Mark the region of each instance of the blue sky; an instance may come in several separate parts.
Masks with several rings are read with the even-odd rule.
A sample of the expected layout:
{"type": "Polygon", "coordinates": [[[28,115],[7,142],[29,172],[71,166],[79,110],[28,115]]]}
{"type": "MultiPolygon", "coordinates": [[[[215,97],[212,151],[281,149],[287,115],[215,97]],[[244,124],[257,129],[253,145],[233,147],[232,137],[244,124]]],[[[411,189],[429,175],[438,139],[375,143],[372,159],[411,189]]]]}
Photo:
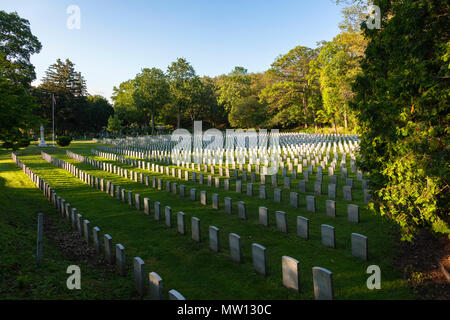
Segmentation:
{"type": "Polygon", "coordinates": [[[333,0],[280,0],[276,1],[250,0],[173,0],[145,1],[131,0],[127,1],[101,0],[82,1],[18,0],[1,0],[0,10],[17,11],[20,16],[30,21],[32,31],[42,43],[43,47],[40,53],[32,57],[32,63],[36,66],[37,84],[45,74],[45,70],[58,58],[71,60],[86,79],[89,93],[102,95],[110,99],[113,87],[135,76],[143,67],[156,67],[165,71],[168,65],[178,57],[185,57],[200,75],[215,76],[230,72],[234,66],[243,66],[250,72],[259,72],[268,69],[276,57],[299,45],[314,47],[319,40],[330,40],[339,33],[338,24],[341,19],[340,9],[333,0]],[[81,29],[67,29],[66,22],[70,15],[66,11],[70,5],[77,5],[81,12],[81,29]]]}

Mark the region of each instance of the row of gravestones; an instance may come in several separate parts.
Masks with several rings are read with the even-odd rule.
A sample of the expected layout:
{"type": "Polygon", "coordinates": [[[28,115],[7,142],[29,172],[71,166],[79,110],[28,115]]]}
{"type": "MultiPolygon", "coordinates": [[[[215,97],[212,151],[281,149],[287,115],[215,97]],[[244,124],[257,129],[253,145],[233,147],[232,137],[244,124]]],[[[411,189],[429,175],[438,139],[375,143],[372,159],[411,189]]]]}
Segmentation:
{"type": "MultiPolygon", "coordinates": [[[[75,207],[70,212],[70,206],[52,191],[52,200],[62,215],[66,217],[85,239],[88,244],[90,243],[89,220],[83,220],[81,215],[76,213],[75,207]]],[[[324,268],[314,267],[313,272],[314,291],[316,299],[333,299],[332,273],[324,268]]],[[[290,257],[282,256],[283,285],[288,288],[300,292],[300,277],[298,261],[290,257]],[[291,275],[297,270],[295,278],[291,275]]],[[[108,234],[104,234],[105,258],[110,264],[116,262],[116,270],[121,276],[126,276],[125,248],[120,244],[116,244],[115,257],[112,245],[112,239],[108,234]]],[[[133,262],[135,289],[143,297],[147,291],[145,277],[145,263],[140,257],[134,257],[133,262]]],[[[253,242],[252,247],[252,257],[254,269],[266,277],[267,271],[266,248],[253,242]]],[[[230,255],[232,260],[242,264],[242,252],[241,239],[237,234],[229,233],[229,240],[230,255]]],[[[150,284],[150,294],[153,299],[162,299],[162,278],[153,271],[149,276],[150,284]]],[[[219,233],[220,229],[214,226],[209,226],[209,246],[212,251],[220,252],[219,233]]],[[[192,216],[192,240],[201,242],[200,219],[192,216]]],[[[186,221],[184,212],[177,212],[177,229],[180,234],[186,234],[186,221]]],[[[43,154],[46,160],[63,168],[74,166],[64,161],[43,154]]],[[[100,251],[101,247],[99,234],[101,229],[94,227],[93,232],[93,239],[96,250],[100,251]]],[[[172,227],[172,208],[165,205],[165,223],[167,227],[172,227]]],[[[155,220],[161,220],[161,202],[154,201],[154,214],[155,220]]],[[[185,298],[175,290],[170,290],[168,298],[180,300],[185,298]]],[[[144,213],[150,216],[150,199],[144,197],[144,213]]],[[[134,194],[136,209],[141,210],[140,194],[134,194]]],[[[132,191],[128,191],[128,204],[133,205],[132,191]]],[[[114,189],[114,184],[107,183],[108,187],[114,189]]],[[[109,194],[115,194],[107,188],[105,191],[109,194]]],[[[287,231],[287,222],[283,228],[287,231]]]]}
{"type": "MultiPolygon", "coordinates": [[[[121,156],[114,153],[101,152],[92,148],[91,154],[106,158],[110,160],[118,161],[124,163],[130,164],[136,167],[141,167],[140,162],[144,162],[146,161],[121,156]]],[[[291,171],[291,179],[297,179],[297,173],[303,172],[304,178],[305,181],[309,181],[309,174],[313,174],[314,168],[313,164],[308,166],[304,162],[304,166],[307,167],[307,171],[303,171],[301,163],[295,170],[290,164],[289,170],[291,171]]],[[[251,174],[252,174],[252,165],[248,163],[248,167],[247,171],[243,171],[243,164],[240,164],[238,169],[242,171],[243,180],[246,180],[247,176],[247,172],[251,174]]],[[[192,163],[186,163],[177,161],[176,166],[181,167],[189,168],[194,170],[196,164],[192,163]]],[[[357,172],[357,179],[363,181],[363,190],[364,188],[363,174],[361,170],[356,170],[355,164],[352,162],[352,172],[357,172]]],[[[341,174],[343,179],[348,179],[348,173],[345,163],[341,165],[341,174]]],[[[283,162],[280,162],[282,178],[288,177],[288,168],[285,168],[283,162]]],[[[316,167],[317,173],[316,180],[322,182],[322,165],[316,167]]],[[[225,167],[225,175],[223,172],[224,167],[219,167],[219,175],[222,176],[230,177],[229,168],[225,167]]],[[[333,181],[334,176],[335,164],[328,167],[328,174],[333,181]]],[[[214,174],[215,169],[215,165],[209,165],[211,174],[214,174]]],[[[113,148],[98,147],[101,149],[111,151],[118,151],[113,148]]],[[[260,174],[259,165],[255,165],[256,174],[260,174]]],[[[346,185],[353,185],[352,179],[346,181],[346,185]]],[[[204,163],[204,171],[208,173],[208,165],[204,163]]],[[[201,172],[200,164],[197,164],[197,170],[201,172]]],[[[256,180],[256,176],[252,176],[252,180],[256,180]]],[[[235,171],[235,179],[239,179],[238,178],[235,171]]],[[[235,164],[231,169],[236,169],[235,164]]],[[[263,171],[267,169],[267,167],[263,167],[263,171]]]]}
{"type": "MultiPolygon", "coordinates": [[[[302,150],[313,151],[320,148],[334,147],[333,149],[345,150],[354,149],[358,146],[359,140],[357,136],[341,136],[332,138],[316,134],[306,135],[299,135],[295,133],[278,134],[278,143],[282,150],[302,150]]],[[[113,145],[117,148],[127,148],[132,153],[160,154],[171,150],[178,142],[172,141],[170,135],[155,137],[135,137],[137,138],[128,137],[124,139],[103,139],[101,143],[113,145]]],[[[255,149],[255,147],[250,148],[249,144],[245,144],[235,141],[236,135],[227,133],[226,137],[226,146],[235,146],[239,149],[255,149]]],[[[268,135],[262,135],[260,131],[259,145],[264,146],[268,141],[268,135]]],[[[204,141],[200,146],[206,147],[209,141],[204,141]]],[[[246,132],[240,132],[238,136],[245,136],[246,132]]],[[[221,147],[207,150],[211,152],[215,151],[221,147]]]]}
{"type": "MultiPolygon", "coordinates": [[[[132,159],[114,158],[118,161],[144,170],[153,171],[164,173],[164,167],[166,170],[166,175],[169,175],[169,166],[159,166],[152,163],[150,170],[150,162],[146,163],[143,161],[132,159]]],[[[343,188],[343,196],[345,201],[352,201],[353,178],[346,178],[346,184],[343,188]]],[[[328,186],[328,198],[336,198],[337,177],[333,175],[329,177],[331,182],[328,186]]],[[[362,182],[362,188],[364,195],[364,203],[367,205],[371,198],[371,190],[368,189],[368,181],[363,179],[362,182]]],[[[298,187],[300,192],[305,193],[307,192],[306,188],[308,179],[308,171],[304,171],[305,180],[299,181],[298,187]]],[[[239,176],[238,171],[234,170],[233,176],[236,181],[236,192],[242,193],[242,180],[237,180],[239,176]]],[[[198,183],[203,184],[204,182],[204,174],[200,172],[192,171],[192,181],[197,182],[196,177],[198,173],[198,183]]],[[[320,181],[316,181],[314,185],[314,192],[317,196],[322,194],[322,178],[320,181]]],[[[102,153],[92,149],[90,152],[96,156],[111,158],[111,154],[102,153]]],[[[285,176],[284,181],[284,188],[290,189],[291,185],[291,178],[285,176]]],[[[278,180],[276,174],[271,177],[273,187],[278,187],[278,180]]],[[[253,185],[247,184],[247,193],[252,192],[253,188],[253,185]]],[[[252,183],[256,183],[256,175],[252,172],[251,179],[252,183]]],[[[229,181],[225,178],[224,183],[225,190],[228,190],[229,181]]],[[[266,183],[265,175],[261,175],[261,184],[265,185],[266,183]]],[[[212,186],[212,176],[208,174],[208,185],[212,186]]],[[[247,175],[244,170],[242,173],[243,182],[247,180],[247,175]]],[[[214,177],[216,185],[220,185],[220,177],[214,177]]],[[[175,168],[172,167],[172,176],[175,177],[175,168]]],[[[227,171],[226,176],[229,177],[229,171],[227,171]]],[[[179,171],[179,177],[181,180],[180,168],[179,171]]],[[[185,178],[186,181],[189,177],[185,178]]]]}
{"type": "MultiPolygon", "coordinates": [[[[80,236],[86,241],[87,245],[93,245],[98,254],[104,254],[105,260],[110,264],[115,264],[117,273],[122,276],[126,276],[127,266],[125,256],[125,247],[120,243],[113,246],[112,237],[108,234],[104,234],[103,245],[102,245],[100,229],[94,226],[91,233],[91,228],[89,220],[83,219],[82,215],[78,213],[76,208],[71,208],[70,204],[56,194],[49,184],[28,169],[27,171],[37,183],[38,186],[47,198],[51,201],[57,210],[75,230],[77,230],[80,236]]],[[[146,295],[147,289],[145,274],[145,262],[139,257],[134,257],[133,262],[133,269],[135,288],[138,293],[142,297],[146,295]]],[[[163,289],[163,279],[155,272],[151,272],[149,276],[150,299],[162,300],[164,298],[163,289]]],[[[63,168],[67,168],[69,164],[63,165],[60,160],[43,153],[42,155],[45,160],[54,164],[58,164],[63,168]]],[[[186,300],[177,290],[171,289],[168,293],[169,300],[186,300]]],[[[107,185],[112,185],[108,181],[107,185]]],[[[22,164],[21,166],[27,167],[22,164]]]]}
{"type": "MultiPolygon", "coordinates": [[[[356,233],[351,233],[352,254],[364,260],[368,260],[368,241],[367,237],[356,233]]],[[[331,226],[323,224],[321,227],[322,243],[323,245],[334,248],[336,247],[335,234],[335,228],[331,226]]],[[[309,239],[309,219],[298,215],[297,220],[297,235],[303,238],[309,239]]],[[[286,213],[282,211],[275,212],[276,220],[276,224],[279,231],[287,233],[288,228],[287,223],[286,213]]],[[[349,221],[359,223],[359,207],[350,203],[347,208],[349,221]]],[[[135,205],[138,210],[141,210],[141,198],[139,194],[133,196],[132,191],[128,191],[128,204],[131,206],[135,205]]],[[[261,224],[269,226],[269,216],[266,207],[260,207],[259,212],[258,219],[261,224]]],[[[307,210],[314,213],[316,210],[316,200],[314,196],[307,196],[306,201],[307,210]]],[[[247,220],[247,215],[245,202],[241,201],[238,204],[238,216],[243,219],[247,220]]],[[[327,200],[327,216],[336,216],[335,203],[333,200],[327,200]]],[[[176,182],[166,181],[166,192],[170,192],[177,194],[178,185],[176,182]]],[[[232,199],[229,197],[224,197],[224,204],[225,212],[232,215],[232,199]]],[[[162,191],[163,188],[163,179],[152,177],[152,187],[162,191]]],[[[157,200],[154,205],[155,211],[155,219],[161,220],[161,205],[157,200]]],[[[219,209],[219,194],[212,194],[212,209],[219,209]]],[[[149,198],[144,198],[144,212],[149,215],[151,206],[149,198]]],[[[202,205],[207,205],[207,191],[200,191],[200,201],[202,205]]],[[[165,211],[166,217],[166,224],[171,225],[171,211],[170,207],[166,207],[165,211]]],[[[197,201],[197,192],[196,188],[191,188],[189,192],[191,200],[197,201]]],[[[295,204],[298,208],[298,194],[291,192],[291,205],[295,204]]],[[[107,184],[106,192],[114,196],[114,185],[107,184]]],[[[186,191],[184,185],[179,185],[179,194],[184,198],[186,191]]],[[[149,186],[149,179],[146,175],[144,180],[141,176],[141,182],[145,181],[149,186]]],[[[121,200],[126,203],[125,194],[123,191],[121,200]]],[[[120,190],[120,186],[116,186],[116,190],[120,190]]],[[[79,159],[84,156],[80,156],[79,159]]]]}
{"type": "MultiPolygon", "coordinates": [[[[68,151],[67,155],[79,161],[84,162],[105,170],[105,165],[101,165],[102,161],[95,160],[79,155],[74,154],[68,151]]],[[[326,200],[326,211],[328,215],[333,216],[335,215],[335,201],[331,200],[326,200]]],[[[315,198],[312,196],[307,196],[306,199],[307,210],[315,213],[315,198]]],[[[204,174],[200,172],[197,180],[197,172],[191,172],[192,180],[195,183],[204,184],[204,174]]],[[[352,201],[352,197],[351,186],[343,186],[344,196],[344,200],[348,201],[352,201]]],[[[298,207],[298,194],[295,192],[290,192],[290,204],[295,207],[298,207]]],[[[328,190],[328,194],[331,198],[335,198],[336,192],[336,184],[329,184],[328,190]]],[[[281,189],[276,188],[274,191],[274,202],[281,202],[281,189]]],[[[267,198],[266,189],[264,185],[260,185],[259,196],[262,200],[267,198]]],[[[370,200],[370,190],[366,189],[364,191],[364,201],[366,205],[370,200]]],[[[106,164],[106,170],[116,173],[118,169],[113,164],[106,164]]],[[[242,180],[236,180],[236,192],[242,193],[242,180]]],[[[253,183],[247,183],[247,195],[253,196],[253,183]]],[[[166,175],[169,175],[169,167],[165,167],[161,166],[156,169],[164,174],[164,168],[166,169],[166,175]]],[[[306,186],[303,181],[300,181],[300,192],[306,192],[306,186]]],[[[224,186],[225,190],[229,191],[229,179],[224,179],[224,186]]],[[[215,185],[218,189],[220,186],[220,177],[215,177],[215,185]]],[[[137,173],[131,171],[131,179],[134,176],[135,181],[138,181],[137,173]]],[[[208,174],[208,186],[212,186],[212,176],[208,174]]],[[[125,168],[124,172],[119,173],[123,176],[128,177],[128,172],[125,168]]],[[[179,179],[182,175],[182,170],[177,168],[179,179]]],[[[175,168],[172,168],[172,177],[176,177],[175,168]]],[[[189,172],[185,171],[186,176],[184,180],[189,180],[189,172]]],[[[145,182],[142,172],[140,178],[141,183],[145,182]]],[[[146,185],[148,185],[148,176],[145,176],[146,185]]],[[[317,191],[317,182],[316,185],[316,194],[320,194],[317,191]]],[[[150,168],[149,164],[146,168],[150,168]]]]}
{"type": "MultiPolygon", "coordinates": [[[[122,176],[128,178],[128,170],[118,170],[117,167],[110,164],[106,164],[100,161],[88,158],[68,151],[67,155],[77,160],[103,169],[113,173],[117,173],[122,176]]],[[[347,215],[349,221],[359,223],[359,207],[350,203],[347,207],[347,215]]],[[[326,215],[332,217],[336,217],[336,202],[333,200],[326,200],[326,215]]],[[[308,212],[316,213],[316,198],[313,196],[306,196],[306,208],[308,212]]],[[[131,172],[130,177],[137,182],[145,183],[149,187],[149,176],[140,173],[138,178],[137,172],[131,172]]],[[[296,208],[299,208],[299,195],[295,192],[290,192],[290,205],[296,208]]],[[[161,178],[152,177],[152,187],[162,190],[163,182],[161,178]]],[[[274,189],[274,201],[280,203],[282,194],[280,189],[274,189]]],[[[260,190],[259,195],[262,200],[267,198],[265,186],[260,186],[260,190]]],[[[242,186],[239,179],[236,185],[236,192],[241,193],[242,186]]],[[[249,193],[248,191],[253,189],[251,184],[247,184],[247,195],[253,196],[253,192],[249,193]]],[[[166,180],[166,191],[170,192],[171,186],[170,187],[171,182],[166,180]]],[[[185,193],[185,186],[181,185],[180,188],[180,193],[183,197],[185,193]]],[[[220,178],[216,177],[216,187],[220,186],[220,178]]],[[[208,176],[208,185],[212,186],[212,181],[211,176],[208,176]]],[[[195,172],[192,172],[192,177],[193,181],[197,181],[195,172]]],[[[176,194],[177,183],[173,182],[173,189],[176,194]]],[[[195,188],[190,190],[194,193],[194,199],[196,190],[195,188]]],[[[174,168],[172,168],[172,175],[175,176],[174,168]]],[[[125,198],[123,194],[122,199],[125,203],[125,198]]],[[[225,190],[229,190],[226,185],[225,183],[225,190]]],[[[224,182],[229,182],[226,178],[224,182]]],[[[200,175],[200,181],[203,181],[200,175]]],[[[132,199],[130,195],[128,199],[132,199]]],[[[214,194],[213,196],[213,203],[214,201],[214,194]]]]}
{"type": "MultiPolygon", "coordinates": [[[[334,141],[331,145],[330,140],[321,138],[316,135],[313,139],[283,139],[284,138],[279,139],[280,148],[278,148],[277,152],[291,153],[306,152],[310,153],[313,152],[324,151],[325,149],[330,150],[332,145],[334,153],[338,148],[340,152],[354,150],[358,147],[358,143],[353,144],[351,140],[356,141],[356,139],[343,139],[344,144],[340,143],[336,144],[334,141]]],[[[105,143],[115,145],[115,149],[123,149],[125,154],[137,157],[141,157],[158,156],[162,155],[165,156],[172,152],[175,145],[170,138],[161,140],[161,143],[151,146],[145,143],[133,143],[132,141],[138,141],[142,139],[136,138],[134,139],[127,139],[124,144],[114,143],[118,141],[105,141],[105,143]]],[[[227,141],[227,147],[236,147],[237,153],[246,155],[255,150],[259,151],[262,149],[240,144],[228,143],[232,141],[227,141]]],[[[230,154],[230,150],[218,147],[213,149],[209,148],[204,150],[207,155],[220,153],[221,154],[225,153],[230,154]]],[[[194,148],[193,152],[184,150],[183,152],[191,154],[197,154],[200,146],[194,148]]],[[[203,148],[207,147],[207,142],[203,141],[203,148]]]]}

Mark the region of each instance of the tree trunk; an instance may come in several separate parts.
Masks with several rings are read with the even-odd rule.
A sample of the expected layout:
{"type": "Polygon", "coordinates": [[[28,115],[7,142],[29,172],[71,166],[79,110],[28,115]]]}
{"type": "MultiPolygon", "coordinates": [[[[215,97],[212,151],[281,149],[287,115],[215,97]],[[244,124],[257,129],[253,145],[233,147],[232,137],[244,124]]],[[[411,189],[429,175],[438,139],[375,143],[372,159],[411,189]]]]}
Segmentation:
{"type": "Polygon", "coordinates": [[[181,107],[178,107],[177,120],[177,129],[179,129],[181,124],[181,107]]]}
{"type": "Polygon", "coordinates": [[[154,123],[154,114],[152,110],[151,115],[151,135],[154,135],[155,128],[154,123]]]}
{"type": "Polygon", "coordinates": [[[312,112],[314,124],[314,128],[316,134],[317,131],[317,127],[316,114],[314,109],[313,108],[312,112]]]}
{"type": "Polygon", "coordinates": [[[347,132],[348,123],[347,120],[347,113],[345,105],[344,107],[344,127],[347,132]]]}
{"type": "Polygon", "coordinates": [[[337,134],[337,131],[335,118],[333,115],[333,123],[335,134],[337,134]]]}
{"type": "Polygon", "coordinates": [[[307,118],[308,108],[306,94],[304,94],[303,97],[303,104],[305,117],[305,121],[304,128],[307,129],[308,127],[308,122],[307,124],[308,119],[307,118]]]}

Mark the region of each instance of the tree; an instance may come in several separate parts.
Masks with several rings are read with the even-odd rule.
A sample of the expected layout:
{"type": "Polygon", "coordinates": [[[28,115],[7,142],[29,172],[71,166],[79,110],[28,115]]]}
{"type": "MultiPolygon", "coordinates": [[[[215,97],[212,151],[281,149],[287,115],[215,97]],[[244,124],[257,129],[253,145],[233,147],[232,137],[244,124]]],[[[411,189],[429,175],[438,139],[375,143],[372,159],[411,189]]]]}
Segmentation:
{"type": "Polygon", "coordinates": [[[134,82],[135,84],[135,88],[133,95],[134,102],[138,109],[140,110],[150,118],[151,130],[152,136],[154,133],[154,121],[155,113],[162,109],[162,108],[169,100],[169,86],[166,75],[160,69],[154,68],[150,69],[144,68],[141,73],[137,75],[134,82]]]}
{"type": "Polygon", "coordinates": [[[104,129],[108,122],[109,117],[114,114],[114,110],[111,105],[107,99],[100,95],[96,95],[92,96],[88,96],[87,99],[88,104],[87,105],[87,112],[88,118],[86,119],[89,127],[92,131],[97,132],[101,131],[104,129]]]}
{"type": "Polygon", "coordinates": [[[27,131],[33,127],[37,127],[39,120],[33,113],[37,106],[35,99],[30,95],[31,87],[31,83],[35,78],[34,66],[30,62],[31,55],[40,52],[41,45],[37,38],[31,33],[30,26],[28,21],[19,17],[15,12],[9,14],[4,11],[0,11],[0,116],[0,140],[3,140],[6,146],[16,149],[21,145],[20,141],[27,137],[27,131]]]}
{"type": "MultiPolygon", "coordinates": [[[[321,46],[319,55],[316,61],[312,64],[317,74],[317,78],[319,82],[323,100],[323,110],[324,118],[332,123],[337,134],[336,122],[340,121],[346,130],[349,125],[349,119],[354,119],[349,110],[349,103],[353,98],[354,95],[351,86],[357,74],[361,71],[360,64],[360,60],[363,56],[366,43],[360,31],[357,32],[343,32],[338,35],[330,42],[326,42],[321,46]]],[[[357,124],[352,121],[351,126],[353,127],[357,124]]]]}
{"type": "Polygon", "coordinates": [[[121,125],[121,121],[116,113],[114,116],[110,116],[108,120],[108,122],[107,131],[113,133],[119,133],[122,127],[121,125]]]}
{"type": "Polygon", "coordinates": [[[218,102],[224,106],[226,111],[230,112],[233,107],[237,102],[241,98],[248,96],[250,93],[251,78],[247,71],[244,67],[236,66],[228,75],[220,77],[218,83],[218,102]]]}
{"type": "Polygon", "coordinates": [[[449,121],[450,90],[448,84],[450,73],[449,63],[450,53],[448,10],[448,1],[428,0],[407,1],[395,0],[381,0],[373,2],[380,7],[382,15],[382,26],[380,30],[363,27],[368,43],[364,58],[361,65],[363,73],[357,77],[353,88],[356,94],[354,102],[349,105],[356,111],[361,133],[361,166],[370,173],[370,182],[374,189],[374,207],[382,214],[390,217],[401,226],[403,239],[411,240],[419,229],[426,228],[441,234],[450,235],[448,209],[449,189],[449,133],[448,129],[449,121]]]}
{"type": "Polygon", "coordinates": [[[136,87],[135,80],[131,79],[121,83],[118,88],[116,87],[113,88],[113,92],[112,99],[114,103],[113,106],[115,114],[117,114],[122,121],[124,125],[128,126],[134,123],[141,122],[143,117],[142,110],[138,110],[133,97],[136,87]]]}
{"type": "Polygon", "coordinates": [[[297,46],[286,54],[278,57],[272,65],[267,74],[272,77],[273,82],[261,92],[260,98],[269,104],[269,111],[272,115],[272,125],[280,125],[284,127],[288,127],[299,124],[302,117],[304,128],[308,127],[309,118],[311,114],[313,122],[316,125],[316,110],[310,106],[312,100],[317,101],[313,96],[318,94],[316,86],[312,86],[310,79],[311,75],[310,70],[311,66],[311,62],[317,58],[318,51],[304,46],[297,46]]]}
{"type": "Polygon", "coordinates": [[[56,100],[55,116],[56,128],[57,132],[67,135],[75,132],[80,133],[85,130],[89,130],[89,124],[86,120],[88,117],[87,111],[88,105],[86,98],[87,93],[86,82],[80,73],[76,71],[74,63],[67,58],[64,62],[58,58],[56,63],[49,66],[43,79],[38,88],[40,92],[38,95],[42,100],[40,101],[44,117],[50,122],[52,121],[52,94],[56,100]]]}
{"type": "Polygon", "coordinates": [[[39,53],[42,47],[41,43],[31,32],[29,21],[20,17],[16,12],[8,13],[2,10],[0,13],[0,57],[2,58],[1,71],[1,76],[16,84],[22,84],[27,90],[31,83],[36,77],[34,67],[30,61],[31,55],[39,53]]]}
{"type": "Polygon", "coordinates": [[[181,122],[181,115],[192,102],[193,97],[192,93],[194,89],[194,80],[198,78],[193,67],[183,58],[179,58],[168,67],[167,71],[169,79],[170,89],[171,95],[175,106],[177,110],[177,128],[180,128],[181,122]]]}

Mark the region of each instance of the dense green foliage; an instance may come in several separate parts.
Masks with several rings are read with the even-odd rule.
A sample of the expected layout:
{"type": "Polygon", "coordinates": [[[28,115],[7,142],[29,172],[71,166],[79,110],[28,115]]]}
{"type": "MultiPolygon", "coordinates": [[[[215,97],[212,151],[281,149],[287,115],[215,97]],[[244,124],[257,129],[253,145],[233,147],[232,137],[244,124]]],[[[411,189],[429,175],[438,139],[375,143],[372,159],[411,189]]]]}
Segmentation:
{"type": "Polygon", "coordinates": [[[70,145],[70,144],[72,140],[72,138],[68,136],[61,136],[57,138],[56,141],[58,145],[59,146],[64,147],[70,145]]]}
{"type": "Polygon", "coordinates": [[[69,134],[80,135],[88,133],[95,133],[100,132],[106,127],[109,116],[113,114],[114,110],[108,101],[103,97],[98,95],[92,96],[88,95],[86,87],[86,82],[81,73],[76,71],[74,63],[67,58],[65,62],[58,59],[56,63],[51,65],[46,72],[46,76],[42,79],[42,83],[38,87],[33,90],[33,94],[38,100],[41,107],[37,110],[38,114],[44,118],[50,127],[52,124],[53,109],[52,102],[52,95],[56,100],[54,113],[55,117],[55,134],[69,134]]]}
{"type": "Polygon", "coordinates": [[[107,129],[108,132],[116,134],[120,132],[122,128],[121,124],[121,120],[120,120],[118,115],[116,114],[113,115],[115,116],[110,116],[108,120],[108,124],[107,129]]]}
{"type": "Polygon", "coordinates": [[[0,10],[0,116],[0,140],[3,140],[6,147],[16,149],[21,145],[20,140],[27,139],[29,130],[39,124],[39,119],[32,114],[37,107],[35,100],[30,94],[31,83],[35,78],[34,66],[30,62],[31,55],[39,52],[41,48],[41,44],[38,40],[31,32],[30,26],[28,21],[19,17],[15,12],[9,14],[0,10]]]}
{"type": "MultiPolygon", "coordinates": [[[[139,127],[144,128],[156,121],[175,127],[191,127],[194,120],[202,120],[214,127],[305,129],[313,127],[314,132],[321,128],[333,126],[335,132],[341,127],[347,132],[354,132],[357,124],[355,114],[348,105],[353,97],[351,85],[360,69],[359,62],[366,44],[359,28],[360,21],[365,18],[363,13],[366,8],[362,3],[343,8],[344,20],[340,27],[342,32],[330,42],[319,42],[317,48],[310,48],[300,45],[275,59],[269,70],[261,73],[249,73],[245,67],[237,66],[229,73],[212,78],[198,76],[193,66],[184,58],[179,58],[168,66],[165,76],[169,89],[170,99],[152,102],[148,96],[154,95],[161,87],[165,87],[163,74],[159,71],[160,83],[145,81],[144,72],[114,88],[113,98],[115,111],[126,127],[132,128],[135,133],[139,127]]],[[[142,70],[159,70],[154,68],[142,70]]]]}
{"type": "Polygon", "coordinates": [[[361,149],[362,165],[371,173],[371,183],[376,190],[374,194],[376,206],[383,215],[388,215],[402,227],[404,239],[411,239],[419,227],[427,227],[438,233],[449,235],[449,148],[448,150],[450,92],[448,80],[450,76],[449,60],[450,54],[450,41],[448,13],[449,6],[448,1],[434,0],[403,1],[397,0],[380,0],[375,2],[381,9],[383,18],[381,30],[365,30],[368,44],[362,66],[363,74],[358,77],[354,89],[356,93],[355,101],[352,105],[357,112],[362,135],[361,149]]]}

